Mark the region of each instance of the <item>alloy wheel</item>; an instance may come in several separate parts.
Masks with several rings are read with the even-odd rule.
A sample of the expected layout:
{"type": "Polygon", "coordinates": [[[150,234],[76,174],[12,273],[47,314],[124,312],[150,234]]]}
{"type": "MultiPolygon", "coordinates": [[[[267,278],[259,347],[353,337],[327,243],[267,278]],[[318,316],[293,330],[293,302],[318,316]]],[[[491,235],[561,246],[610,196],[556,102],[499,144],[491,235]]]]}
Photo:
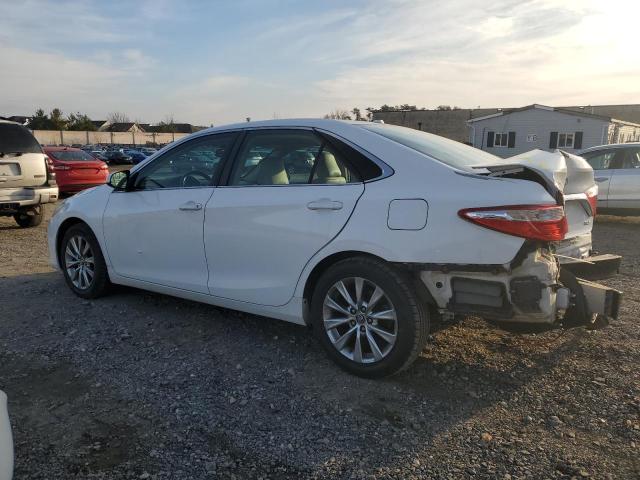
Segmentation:
{"type": "Polygon", "coordinates": [[[75,287],[81,290],[87,290],[91,285],[95,276],[95,264],[93,251],[87,239],[81,235],[75,235],[68,240],[65,252],[65,267],[70,280],[75,287]]]}
{"type": "Polygon", "coordinates": [[[343,355],[354,362],[366,364],[378,362],[385,358],[391,351],[396,342],[398,322],[395,308],[386,293],[376,284],[366,279],[359,277],[349,277],[336,282],[326,294],[323,306],[323,320],[325,331],[334,347],[343,355]]]}

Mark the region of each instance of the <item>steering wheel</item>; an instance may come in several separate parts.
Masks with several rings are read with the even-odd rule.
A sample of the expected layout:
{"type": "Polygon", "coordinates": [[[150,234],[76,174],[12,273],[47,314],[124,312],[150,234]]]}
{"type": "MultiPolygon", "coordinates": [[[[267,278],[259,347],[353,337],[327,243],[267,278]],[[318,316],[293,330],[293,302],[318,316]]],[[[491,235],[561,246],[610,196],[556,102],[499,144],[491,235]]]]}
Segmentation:
{"type": "Polygon", "coordinates": [[[182,188],[186,187],[203,186],[203,183],[198,180],[198,176],[205,180],[204,184],[209,185],[211,181],[211,177],[202,171],[195,170],[189,172],[183,176],[182,181],[182,188]]]}

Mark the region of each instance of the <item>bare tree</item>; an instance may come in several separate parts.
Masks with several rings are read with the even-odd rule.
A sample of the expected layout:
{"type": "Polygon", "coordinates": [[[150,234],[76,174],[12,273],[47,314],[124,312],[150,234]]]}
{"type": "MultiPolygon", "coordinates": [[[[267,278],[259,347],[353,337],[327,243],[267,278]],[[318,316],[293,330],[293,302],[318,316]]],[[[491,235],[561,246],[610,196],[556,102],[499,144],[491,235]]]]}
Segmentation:
{"type": "Polygon", "coordinates": [[[329,119],[351,120],[351,116],[350,116],[348,111],[341,109],[335,109],[330,112],[330,113],[325,115],[324,118],[329,119]]]}
{"type": "Polygon", "coordinates": [[[125,123],[130,122],[130,120],[128,116],[124,113],[120,112],[112,112],[107,115],[107,122],[112,123],[110,124],[119,123],[125,123]]]}

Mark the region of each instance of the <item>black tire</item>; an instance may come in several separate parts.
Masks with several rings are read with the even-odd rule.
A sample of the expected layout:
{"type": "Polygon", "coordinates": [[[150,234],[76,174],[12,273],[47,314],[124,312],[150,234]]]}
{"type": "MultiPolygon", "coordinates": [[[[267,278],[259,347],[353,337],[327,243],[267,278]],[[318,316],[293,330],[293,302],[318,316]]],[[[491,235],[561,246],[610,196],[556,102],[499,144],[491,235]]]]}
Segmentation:
{"type": "Polygon", "coordinates": [[[14,215],[14,219],[20,227],[25,228],[35,227],[41,224],[44,216],[44,210],[41,204],[37,206],[29,208],[22,209],[14,215]]]}
{"type": "Polygon", "coordinates": [[[429,307],[419,298],[413,279],[406,273],[385,262],[367,257],[354,257],[337,262],[324,272],[316,284],[311,303],[311,319],[314,333],[329,355],[339,366],[348,372],[361,377],[370,378],[379,378],[395,374],[409,367],[415,360],[426,344],[429,332],[429,307]],[[343,355],[333,344],[324,326],[323,313],[325,298],[332,287],[339,281],[351,277],[360,277],[380,287],[391,302],[396,311],[397,333],[395,342],[388,353],[381,360],[370,363],[359,363],[343,355]]]}
{"type": "Polygon", "coordinates": [[[91,299],[97,298],[107,294],[111,286],[105,261],[99,244],[95,236],[89,226],[83,223],[79,223],[72,226],[66,231],[60,246],[59,257],[65,280],[70,289],[77,295],[82,298],[91,299]],[[93,257],[94,274],[92,280],[87,288],[79,288],[73,281],[67,268],[65,268],[65,253],[71,239],[80,236],[89,243],[93,257]]]}

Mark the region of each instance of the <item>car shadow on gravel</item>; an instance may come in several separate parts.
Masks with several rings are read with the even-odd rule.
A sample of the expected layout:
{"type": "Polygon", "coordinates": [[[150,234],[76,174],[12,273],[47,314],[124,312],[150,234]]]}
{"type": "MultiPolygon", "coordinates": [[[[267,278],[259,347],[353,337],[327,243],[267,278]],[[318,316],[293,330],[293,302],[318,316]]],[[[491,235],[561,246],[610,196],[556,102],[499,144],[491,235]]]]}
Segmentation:
{"type": "Polygon", "coordinates": [[[361,470],[369,474],[392,472],[409,464],[418,471],[429,472],[425,459],[452,435],[469,435],[477,443],[484,431],[474,420],[520,396],[533,381],[548,374],[576,349],[585,334],[577,331],[529,336],[507,335],[473,318],[436,334],[412,368],[396,377],[375,381],[357,378],[343,372],[328,360],[307,328],[139,290],[120,288],[112,295],[91,302],[72,295],[58,272],[0,279],[0,303],[3,307],[3,320],[0,324],[0,387],[8,393],[16,440],[16,474],[68,477],[102,473],[117,478],[136,478],[148,471],[159,478],[234,474],[241,478],[299,476],[313,477],[348,476],[361,470]]]}

